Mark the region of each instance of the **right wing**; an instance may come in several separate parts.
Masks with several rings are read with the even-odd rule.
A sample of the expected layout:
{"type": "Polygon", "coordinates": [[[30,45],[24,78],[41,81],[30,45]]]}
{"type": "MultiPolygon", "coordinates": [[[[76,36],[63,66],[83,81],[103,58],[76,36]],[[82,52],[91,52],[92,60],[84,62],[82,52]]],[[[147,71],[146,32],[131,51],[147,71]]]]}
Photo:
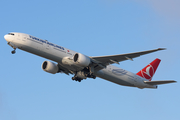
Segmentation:
{"type": "Polygon", "coordinates": [[[60,70],[60,72],[62,72],[68,75],[71,74],[75,74],[73,72],[64,67],[60,64],[58,62],[58,66],[60,70]]]}

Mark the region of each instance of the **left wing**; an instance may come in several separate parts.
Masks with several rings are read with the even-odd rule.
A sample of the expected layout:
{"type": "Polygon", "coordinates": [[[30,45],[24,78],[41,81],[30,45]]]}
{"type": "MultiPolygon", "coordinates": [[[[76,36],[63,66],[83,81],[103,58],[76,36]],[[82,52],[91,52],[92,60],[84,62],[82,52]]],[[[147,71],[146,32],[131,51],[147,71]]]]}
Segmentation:
{"type": "Polygon", "coordinates": [[[97,64],[98,65],[93,66],[95,67],[95,70],[99,70],[105,67],[110,64],[116,63],[119,64],[119,62],[127,60],[133,60],[133,58],[139,57],[139,56],[147,54],[161,50],[165,50],[165,48],[157,48],[159,49],[155,49],[146,51],[131,53],[123,54],[116,55],[104,56],[90,57],[93,61],[93,62],[97,64]]]}

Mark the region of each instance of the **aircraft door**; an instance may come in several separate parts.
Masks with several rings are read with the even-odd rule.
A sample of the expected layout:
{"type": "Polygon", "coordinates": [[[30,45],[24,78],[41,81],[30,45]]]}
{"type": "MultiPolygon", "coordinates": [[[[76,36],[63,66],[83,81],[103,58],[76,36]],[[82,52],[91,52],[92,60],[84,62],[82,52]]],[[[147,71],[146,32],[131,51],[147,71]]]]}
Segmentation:
{"type": "Polygon", "coordinates": [[[48,41],[46,41],[46,45],[45,46],[47,50],[49,50],[49,46],[48,41]]]}
{"type": "Polygon", "coordinates": [[[108,65],[107,68],[109,72],[112,72],[112,68],[111,65],[108,65]]]}
{"type": "Polygon", "coordinates": [[[26,35],[23,35],[22,37],[22,41],[24,41],[25,42],[27,38],[26,35]]]}

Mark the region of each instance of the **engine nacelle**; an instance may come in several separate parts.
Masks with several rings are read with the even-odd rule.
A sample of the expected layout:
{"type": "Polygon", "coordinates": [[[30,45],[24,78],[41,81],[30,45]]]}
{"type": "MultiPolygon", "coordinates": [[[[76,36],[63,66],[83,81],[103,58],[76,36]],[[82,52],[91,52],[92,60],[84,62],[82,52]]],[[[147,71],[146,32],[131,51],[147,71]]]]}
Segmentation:
{"type": "Polygon", "coordinates": [[[82,67],[86,67],[90,65],[91,61],[91,59],[87,56],[84,55],[80,53],[76,53],[73,58],[73,62],[74,61],[76,65],[78,65],[82,67]]]}
{"type": "Polygon", "coordinates": [[[59,70],[58,66],[56,66],[58,65],[49,61],[44,61],[42,65],[42,69],[47,72],[49,73],[56,74],[59,70]]]}
{"type": "Polygon", "coordinates": [[[70,65],[70,66],[74,64],[73,59],[68,57],[64,57],[62,60],[62,63],[65,65],[70,65]]]}

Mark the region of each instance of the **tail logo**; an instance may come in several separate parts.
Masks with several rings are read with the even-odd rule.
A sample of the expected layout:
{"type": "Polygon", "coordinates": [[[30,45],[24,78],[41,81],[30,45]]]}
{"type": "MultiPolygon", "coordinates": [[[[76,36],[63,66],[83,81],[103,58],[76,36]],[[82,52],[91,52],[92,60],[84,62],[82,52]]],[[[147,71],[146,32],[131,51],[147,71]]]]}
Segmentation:
{"type": "Polygon", "coordinates": [[[141,72],[142,76],[147,79],[150,80],[151,80],[151,79],[154,74],[154,69],[152,65],[150,64],[145,68],[147,69],[141,70],[141,72]]]}
{"type": "Polygon", "coordinates": [[[149,64],[137,73],[138,76],[139,74],[139,76],[144,78],[150,81],[151,81],[152,78],[156,71],[159,64],[161,60],[157,58],[149,64]]]}

